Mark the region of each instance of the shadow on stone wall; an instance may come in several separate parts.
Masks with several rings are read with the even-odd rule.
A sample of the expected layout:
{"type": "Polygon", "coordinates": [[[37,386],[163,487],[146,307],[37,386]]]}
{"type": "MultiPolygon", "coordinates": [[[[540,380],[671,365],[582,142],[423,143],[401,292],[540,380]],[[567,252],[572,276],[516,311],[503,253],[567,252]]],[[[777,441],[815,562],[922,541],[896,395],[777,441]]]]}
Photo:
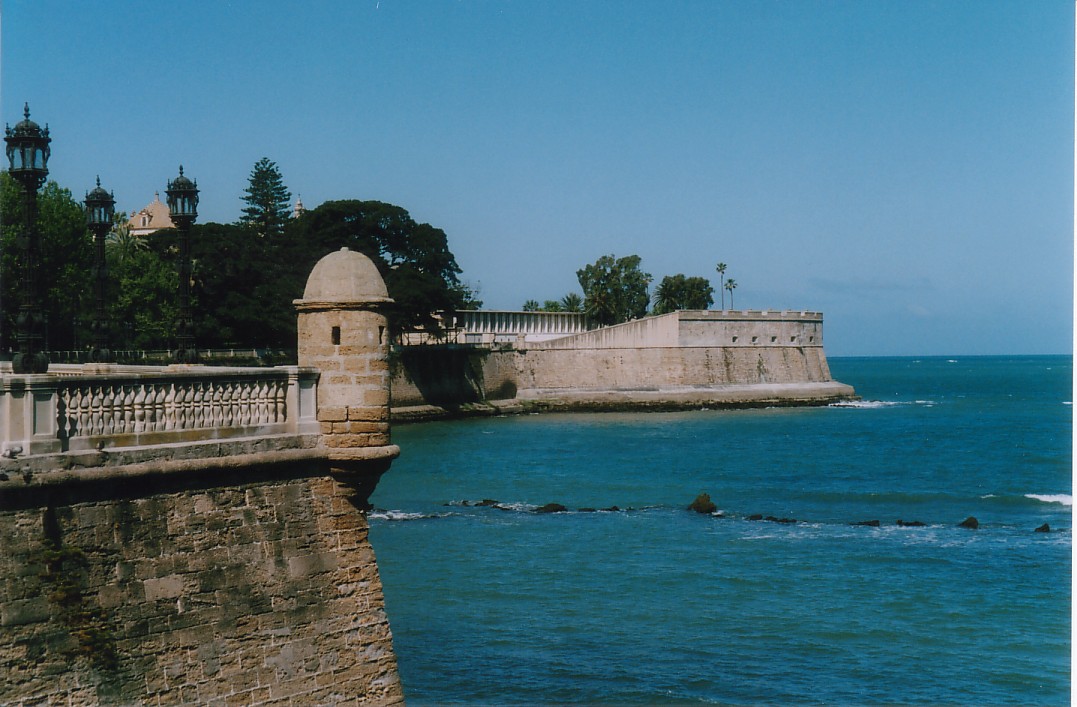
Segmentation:
{"type": "Polygon", "coordinates": [[[490,350],[448,346],[410,347],[397,350],[394,354],[394,377],[402,376],[417,389],[426,403],[446,408],[493,399],[513,399],[516,394],[516,385],[510,381],[504,381],[495,391],[487,391],[483,372],[485,360],[491,354],[490,350]]]}

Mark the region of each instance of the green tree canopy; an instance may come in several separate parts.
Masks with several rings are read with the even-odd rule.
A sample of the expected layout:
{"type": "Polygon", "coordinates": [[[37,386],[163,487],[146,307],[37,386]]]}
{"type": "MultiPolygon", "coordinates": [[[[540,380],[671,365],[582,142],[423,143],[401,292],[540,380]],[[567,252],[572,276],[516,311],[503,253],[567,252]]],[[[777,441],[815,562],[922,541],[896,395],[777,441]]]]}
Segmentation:
{"type": "MultiPolygon", "coordinates": [[[[51,350],[71,350],[89,342],[90,323],[93,315],[93,241],[87,229],[82,205],[73,198],[69,190],[61,187],[54,181],[48,181],[38,193],[36,227],[39,240],[39,266],[38,281],[46,323],[42,345],[51,350]]],[[[24,231],[24,195],[21,186],[4,171],[0,176],[0,212],[3,216],[0,238],[0,304],[2,308],[2,346],[5,351],[15,346],[14,325],[21,299],[20,286],[21,248],[18,242],[24,231]]]]}
{"type": "Polygon", "coordinates": [[[700,310],[709,308],[713,301],[713,288],[707,279],[700,277],[687,277],[681,274],[670,276],[665,276],[656,288],[654,310],[654,314],[663,314],[681,310],[700,310]]]}
{"type": "Polygon", "coordinates": [[[291,194],[285,186],[280,172],[275,162],[264,157],[253,166],[243,200],[247,204],[240,219],[240,223],[250,227],[260,236],[278,236],[283,232],[285,225],[289,220],[291,194]]]}
{"type": "Polygon", "coordinates": [[[152,236],[146,237],[133,236],[125,223],[114,227],[106,243],[106,255],[109,273],[109,308],[111,323],[112,348],[117,349],[166,349],[174,343],[177,315],[178,273],[171,259],[166,260],[155,250],[148,247],[152,236]]]}
{"type": "Polygon", "coordinates": [[[448,247],[446,234],[439,228],[414,221],[406,210],[398,206],[377,201],[340,200],[327,202],[289,223],[285,235],[286,245],[278,257],[278,262],[292,271],[280,281],[288,280],[294,297],[298,297],[314,263],[325,254],[345,246],[363,253],[372,259],[385,280],[389,294],[395,301],[391,325],[395,331],[414,329],[437,330],[438,322],[432,315],[438,311],[453,311],[474,303],[473,293],[459,282],[460,269],[448,247]]]}
{"type": "Polygon", "coordinates": [[[634,255],[618,258],[612,255],[606,255],[577,272],[577,277],[584,293],[584,310],[594,323],[606,326],[646,316],[649,300],[648,288],[653,277],[640,269],[641,257],[634,255]]]}

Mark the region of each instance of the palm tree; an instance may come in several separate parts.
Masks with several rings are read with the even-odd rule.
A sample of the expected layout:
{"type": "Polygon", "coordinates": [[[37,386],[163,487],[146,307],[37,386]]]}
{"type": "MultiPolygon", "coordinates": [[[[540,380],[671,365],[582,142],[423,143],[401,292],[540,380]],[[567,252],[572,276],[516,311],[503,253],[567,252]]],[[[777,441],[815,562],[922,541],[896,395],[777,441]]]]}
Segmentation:
{"type": "Polygon", "coordinates": [[[527,312],[536,312],[541,310],[541,305],[538,301],[533,299],[528,299],[523,305],[522,311],[527,312]]]}
{"type": "Polygon", "coordinates": [[[720,290],[722,298],[722,308],[724,311],[724,295],[725,283],[724,274],[728,265],[720,261],[715,268],[720,275],[721,279],[721,283],[720,290]]]}
{"type": "Polygon", "coordinates": [[[731,279],[725,281],[724,288],[729,291],[730,295],[730,309],[733,310],[733,290],[738,286],[735,280],[731,278],[731,279]]]}
{"type": "MultiPolygon", "coordinates": [[[[130,228],[125,219],[121,218],[115,218],[113,227],[106,237],[106,249],[120,263],[126,262],[132,259],[137,253],[148,250],[148,242],[142,237],[132,234],[130,228]]],[[[120,216],[125,216],[121,212],[120,216]]]]}
{"type": "Polygon", "coordinates": [[[571,292],[562,297],[561,304],[563,311],[574,313],[582,313],[583,309],[583,299],[577,293],[571,292]]]}

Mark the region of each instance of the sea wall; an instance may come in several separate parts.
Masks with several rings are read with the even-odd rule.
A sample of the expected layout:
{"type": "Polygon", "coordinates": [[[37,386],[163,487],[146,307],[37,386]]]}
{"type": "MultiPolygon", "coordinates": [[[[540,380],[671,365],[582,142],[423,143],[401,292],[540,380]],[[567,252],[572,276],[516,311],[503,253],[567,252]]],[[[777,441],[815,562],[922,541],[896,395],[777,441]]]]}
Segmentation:
{"type": "Polygon", "coordinates": [[[527,408],[598,409],[789,404],[821,404],[854,396],[853,388],[832,380],[823,347],[821,314],[813,312],[747,312],[696,311],[671,313],[548,341],[496,347],[408,347],[399,352],[392,382],[392,405],[399,419],[406,419],[424,405],[443,409],[482,403],[517,403],[527,408]]]}
{"type": "Polygon", "coordinates": [[[319,260],[297,305],[300,368],[234,373],[195,365],[155,370],[53,371],[48,375],[17,376],[0,367],[0,490],[0,705],[187,704],[297,705],[320,704],[395,704],[404,702],[377,567],[368,536],[367,499],[400,450],[391,443],[385,285],[371,260],[345,249],[319,260]]]}
{"type": "Polygon", "coordinates": [[[367,534],[367,520],[353,505],[351,488],[327,475],[306,477],[298,466],[232,472],[165,474],[53,487],[29,487],[0,495],[0,572],[5,580],[0,586],[0,702],[7,704],[209,704],[385,703],[402,701],[377,568],[367,534]]]}

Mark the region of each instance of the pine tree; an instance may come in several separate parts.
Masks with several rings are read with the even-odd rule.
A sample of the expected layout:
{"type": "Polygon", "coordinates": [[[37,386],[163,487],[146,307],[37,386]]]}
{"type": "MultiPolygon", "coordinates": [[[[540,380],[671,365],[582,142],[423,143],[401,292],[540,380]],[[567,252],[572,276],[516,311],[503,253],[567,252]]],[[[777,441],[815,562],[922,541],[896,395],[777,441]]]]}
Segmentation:
{"type": "Polygon", "coordinates": [[[275,162],[264,157],[255,164],[250,175],[249,182],[243,201],[247,203],[239,223],[251,226],[260,237],[280,235],[289,217],[291,194],[284,185],[280,171],[275,162]]]}

